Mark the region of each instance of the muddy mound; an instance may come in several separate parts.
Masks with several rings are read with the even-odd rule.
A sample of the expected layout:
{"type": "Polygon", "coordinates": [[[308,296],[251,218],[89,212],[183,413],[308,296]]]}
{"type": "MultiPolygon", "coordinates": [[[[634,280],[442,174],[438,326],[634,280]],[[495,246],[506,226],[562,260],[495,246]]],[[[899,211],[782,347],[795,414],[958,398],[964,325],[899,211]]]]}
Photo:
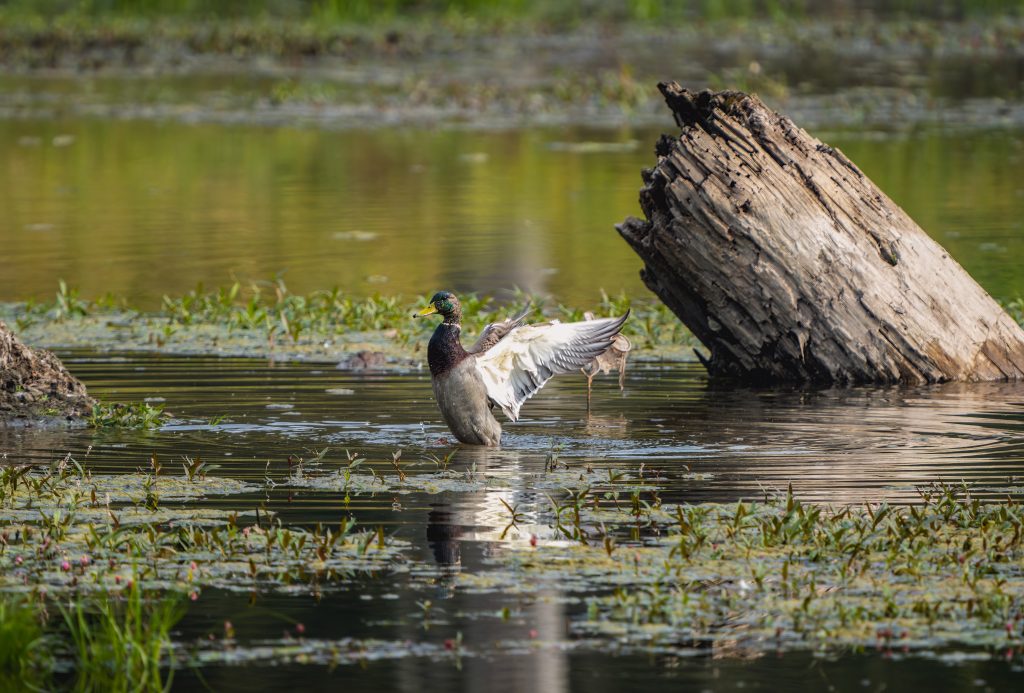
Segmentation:
{"type": "Polygon", "coordinates": [[[54,354],[45,350],[31,348],[22,343],[4,323],[0,320],[0,422],[16,418],[53,417],[77,418],[88,414],[95,402],[86,392],[85,386],[71,374],[54,354]]]}

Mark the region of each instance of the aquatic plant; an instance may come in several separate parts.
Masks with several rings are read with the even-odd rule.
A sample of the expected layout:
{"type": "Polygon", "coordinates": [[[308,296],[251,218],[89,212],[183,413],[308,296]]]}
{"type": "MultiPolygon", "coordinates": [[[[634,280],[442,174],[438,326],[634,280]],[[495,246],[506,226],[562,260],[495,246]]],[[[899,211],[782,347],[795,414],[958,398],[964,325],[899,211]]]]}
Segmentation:
{"type": "MultiPolygon", "coordinates": [[[[262,355],[298,358],[336,359],[344,349],[381,351],[403,366],[424,356],[420,350],[430,331],[430,323],[410,319],[413,309],[426,303],[427,297],[380,296],[355,297],[335,288],[302,295],[292,294],[280,277],[270,282],[253,282],[245,287],[239,282],[209,290],[200,285],[180,297],[165,296],[158,312],[144,312],[127,307],[124,301],[107,297],[95,302],[79,299],[84,307],[73,316],[58,318],[54,303],[25,303],[0,307],[0,317],[18,321],[35,342],[55,346],[89,346],[109,349],[154,350],[169,352],[262,355]]],[[[613,297],[602,291],[596,312],[601,316],[622,314],[629,307],[632,316],[622,331],[634,341],[634,351],[656,350],[661,357],[688,358],[696,340],[668,308],[656,301],[631,299],[623,293],[613,297]]],[[[546,299],[516,291],[510,302],[500,305],[490,296],[469,294],[462,298],[463,324],[468,334],[478,333],[487,324],[532,307],[530,321],[550,319],[583,320],[583,310],[560,305],[547,309],[546,299]]],[[[144,422],[145,416],[125,415],[113,408],[107,416],[97,416],[97,423],[122,419],[144,422]]],[[[157,411],[151,411],[150,422],[155,424],[157,411]]]]}
{"type": "Polygon", "coordinates": [[[16,690],[24,688],[42,690],[52,671],[54,660],[51,650],[52,640],[44,631],[43,625],[45,618],[39,604],[24,594],[0,593],[0,687],[4,690],[16,690]]]}
{"type": "Polygon", "coordinates": [[[79,299],[78,289],[70,288],[62,278],[59,282],[59,287],[55,299],[53,310],[54,319],[59,320],[79,316],[87,314],[87,308],[86,303],[79,299]]]}
{"type": "Polygon", "coordinates": [[[218,468],[220,465],[211,465],[203,461],[198,456],[194,457],[185,456],[182,465],[187,480],[191,483],[197,481],[205,481],[208,472],[218,468]]]}
{"type": "Polygon", "coordinates": [[[163,691],[170,688],[175,668],[174,647],[169,633],[185,613],[184,596],[174,591],[145,592],[134,577],[127,589],[88,600],[73,599],[69,605],[59,607],[70,640],[76,675],[76,687],[82,690],[137,691],[163,691]]]}
{"type": "MultiPolygon", "coordinates": [[[[625,649],[679,653],[702,648],[845,650],[851,648],[930,650],[943,647],[1018,648],[1024,645],[1024,509],[1012,500],[982,501],[968,486],[923,487],[918,505],[876,504],[835,508],[801,502],[790,490],[753,502],[693,504],[664,502],[661,476],[645,468],[595,469],[552,450],[551,462],[513,475],[399,451],[373,460],[352,451],[333,456],[327,447],[290,459],[286,473],[267,470],[275,488],[316,490],[388,501],[409,492],[458,494],[516,490],[517,496],[501,495],[483,571],[465,567],[449,576],[462,590],[509,594],[514,603],[489,616],[512,621],[523,600],[556,587],[568,600],[586,599],[587,610],[572,622],[573,631],[625,649]]],[[[23,602],[0,601],[0,627],[26,634],[18,642],[52,637],[71,646],[48,648],[72,663],[89,686],[115,686],[132,676],[153,688],[168,685],[176,660],[170,635],[183,606],[207,589],[304,595],[352,588],[354,578],[406,576],[415,589],[432,589],[438,573],[380,526],[363,526],[344,511],[336,523],[292,526],[259,506],[244,512],[168,506],[167,499],[195,501],[210,493],[252,493],[258,485],[210,475],[197,484],[200,456],[190,457],[195,474],[175,472],[155,459],[134,474],[97,474],[66,456],[48,467],[0,465],[0,595],[16,590],[31,595],[23,602]],[[56,604],[61,620],[55,627],[31,609],[56,604]]],[[[309,640],[295,629],[285,639],[254,648],[236,642],[231,628],[231,643],[195,645],[188,659],[201,663],[236,660],[358,662],[360,643],[309,640]]],[[[427,632],[451,618],[440,602],[423,594],[410,618],[427,632]]],[[[0,664],[34,656],[0,649],[0,664]]]]}
{"type": "Polygon", "coordinates": [[[338,586],[345,577],[395,566],[405,543],[385,536],[379,528],[359,530],[353,517],[343,517],[336,527],[288,528],[266,511],[234,511],[162,507],[161,500],[193,500],[209,495],[242,493],[256,488],[242,481],[206,476],[201,484],[194,482],[204,470],[193,457],[181,477],[146,473],[95,475],[68,456],[46,469],[25,465],[0,465],[0,588],[39,589],[50,595],[102,593],[142,581],[152,588],[197,590],[206,585],[233,590],[319,590],[324,582],[338,586]],[[242,525],[244,519],[255,519],[254,524],[242,525]]]}
{"type": "Polygon", "coordinates": [[[158,428],[167,416],[162,405],[143,402],[134,403],[100,402],[95,405],[87,420],[88,425],[94,428],[106,428],[113,427],[143,429],[149,429],[158,428]]]}
{"type": "MultiPolygon", "coordinates": [[[[235,330],[264,330],[270,339],[278,334],[290,337],[294,343],[304,334],[334,334],[344,331],[379,331],[400,328],[403,333],[428,331],[421,324],[410,321],[410,307],[422,301],[410,301],[398,296],[375,295],[359,298],[344,293],[338,288],[315,291],[305,295],[292,294],[281,277],[269,282],[252,282],[245,290],[239,282],[207,291],[200,285],[181,297],[164,296],[160,315],[179,325],[216,324],[235,330]]],[[[464,309],[468,320],[481,327],[492,319],[494,310],[489,297],[470,297],[464,309]]]]}
{"type": "Polygon", "coordinates": [[[1019,297],[1010,301],[1002,302],[1002,306],[1010,315],[1015,320],[1024,327],[1024,298],[1019,297]]]}
{"type": "MultiPolygon", "coordinates": [[[[1014,502],[983,503],[965,487],[936,486],[922,489],[921,504],[898,508],[884,504],[833,509],[801,503],[791,492],[756,503],[693,506],[634,503],[632,508],[610,508],[581,503],[578,495],[552,504],[553,533],[580,542],[570,551],[561,543],[542,542],[535,548],[519,547],[500,553],[498,560],[514,569],[507,579],[536,585],[569,580],[581,590],[605,588],[609,593],[589,599],[588,618],[575,624],[580,633],[622,636],[639,648],[681,649],[725,642],[748,649],[895,647],[918,649],[952,645],[1013,648],[1024,644],[1024,510],[1014,502]],[[629,516],[642,514],[649,529],[644,535],[633,532],[628,548],[608,538],[634,526],[629,516]],[[612,528],[586,534],[585,527],[612,528]]],[[[461,576],[467,585],[473,585],[473,576],[461,576]]]]}
{"type": "MultiPolygon", "coordinates": [[[[281,482],[289,487],[343,492],[348,496],[359,493],[368,494],[382,493],[403,495],[415,492],[430,494],[505,490],[526,487],[538,491],[579,496],[577,504],[600,493],[606,498],[618,498],[620,494],[642,491],[655,493],[655,486],[634,473],[610,470],[598,471],[589,467],[571,467],[563,462],[561,470],[549,466],[535,472],[523,472],[516,477],[505,473],[486,473],[476,470],[474,466],[459,470],[450,467],[455,451],[450,452],[443,458],[428,453],[422,460],[399,463],[402,454],[396,450],[386,462],[369,460],[347,451],[348,462],[326,465],[315,474],[291,475],[281,482]]],[[[685,473],[676,477],[678,481],[706,481],[712,476],[704,473],[685,473]]],[[[523,516],[517,511],[511,514],[518,522],[523,516]]],[[[278,486],[278,481],[271,479],[271,485],[278,486]]]]}

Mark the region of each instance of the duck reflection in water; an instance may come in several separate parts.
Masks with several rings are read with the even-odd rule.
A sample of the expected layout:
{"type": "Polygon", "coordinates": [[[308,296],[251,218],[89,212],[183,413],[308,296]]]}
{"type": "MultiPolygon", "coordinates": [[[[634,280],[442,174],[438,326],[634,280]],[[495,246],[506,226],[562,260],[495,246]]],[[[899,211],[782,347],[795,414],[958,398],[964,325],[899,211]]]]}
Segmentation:
{"type": "MultiPolygon", "coordinates": [[[[538,649],[532,655],[530,667],[518,667],[502,672],[502,690],[560,692],[569,690],[569,671],[567,650],[557,644],[566,641],[569,627],[563,603],[564,593],[557,587],[541,589],[536,599],[525,604],[510,600],[508,595],[499,591],[488,595],[477,591],[459,594],[458,582],[465,563],[467,574],[478,572],[488,557],[505,550],[513,543],[534,543],[530,537],[545,536],[551,529],[540,523],[536,506],[547,498],[524,485],[517,489],[504,488],[457,494],[455,503],[437,502],[431,505],[427,515],[426,540],[439,569],[437,598],[450,601],[440,609],[451,619],[449,627],[460,632],[466,642],[494,642],[519,639],[552,644],[538,649]],[[511,606],[513,614],[509,620],[481,618],[462,619],[459,614],[480,606],[482,600],[486,600],[493,614],[511,606]],[[507,531],[509,516],[508,506],[522,508],[523,520],[514,530],[507,531]]],[[[529,456],[520,452],[486,447],[460,448],[457,465],[463,472],[473,468],[476,473],[520,479],[528,469],[529,456]]],[[[476,683],[471,689],[493,687],[494,664],[481,658],[471,658],[463,662],[465,678],[476,683]]]]}
{"type": "Polygon", "coordinates": [[[439,583],[442,598],[450,598],[454,596],[455,588],[455,578],[461,570],[461,553],[460,538],[464,532],[464,527],[455,522],[455,513],[448,504],[433,504],[428,514],[426,532],[427,541],[437,564],[441,569],[441,575],[439,583]]]}

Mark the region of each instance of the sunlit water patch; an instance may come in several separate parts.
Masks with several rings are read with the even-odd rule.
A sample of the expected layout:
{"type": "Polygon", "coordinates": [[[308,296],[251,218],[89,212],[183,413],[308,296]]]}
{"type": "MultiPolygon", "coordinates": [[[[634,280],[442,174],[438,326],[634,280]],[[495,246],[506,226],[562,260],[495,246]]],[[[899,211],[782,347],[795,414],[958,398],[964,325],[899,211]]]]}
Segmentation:
{"type": "MultiPolygon", "coordinates": [[[[0,120],[0,169],[6,173],[0,195],[0,241],[8,261],[0,280],[0,302],[50,297],[61,277],[91,298],[109,292],[145,307],[157,306],[163,295],[182,295],[200,282],[208,286],[268,279],[282,271],[290,289],[299,294],[338,285],[346,294],[428,294],[440,288],[505,295],[512,286],[584,307],[598,301],[598,290],[646,294],[638,275],[641,264],[612,227],[627,216],[639,214],[640,171],[654,162],[653,147],[659,135],[675,128],[667,116],[662,127],[602,129],[578,126],[475,132],[423,129],[334,131],[123,120],[0,120]]],[[[815,133],[844,152],[997,298],[1011,300],[1024,293],[1019,267],[1024,257],[1024,193],[1019,176],[1024,140],[1018,128],[967,132],[930,129],[893,136],[856,129],[815,133]]]]}

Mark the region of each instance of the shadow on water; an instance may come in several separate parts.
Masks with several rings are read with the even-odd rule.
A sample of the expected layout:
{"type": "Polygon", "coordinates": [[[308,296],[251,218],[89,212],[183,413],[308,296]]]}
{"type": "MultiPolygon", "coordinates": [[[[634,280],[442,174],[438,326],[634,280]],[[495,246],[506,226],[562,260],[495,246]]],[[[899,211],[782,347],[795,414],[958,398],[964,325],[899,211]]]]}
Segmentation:
{"type": "MultiPolygon", "coordinates": [[[[217,690],[288,687],[298,680],[312,687],[353,686],[358,690],[389,690],[413,692],[454,688],[495,691],[595,692],[633,690],[685,690],[840,691],[919,690],[951,691],[968,690],[1014,690],[1014,675],[1000,662],[966,662],[955,668],[916,660],[854,654],[834,661],[799,652],[745,659],[691,658],[611,654],[553,654],[561,659],[556,668],[517,657],[498,657],[471,666],[468,660],[462,662],[462,669],[435,660],[410,658],[399,662],[368,662],[360,669],[313,670],[292,666],[257,669],[219,668],[204,672],[204,677],[217,690]]],[[[181,675],[180,682],[187,686],[197,683],[187,671],[181,675]]]]}

